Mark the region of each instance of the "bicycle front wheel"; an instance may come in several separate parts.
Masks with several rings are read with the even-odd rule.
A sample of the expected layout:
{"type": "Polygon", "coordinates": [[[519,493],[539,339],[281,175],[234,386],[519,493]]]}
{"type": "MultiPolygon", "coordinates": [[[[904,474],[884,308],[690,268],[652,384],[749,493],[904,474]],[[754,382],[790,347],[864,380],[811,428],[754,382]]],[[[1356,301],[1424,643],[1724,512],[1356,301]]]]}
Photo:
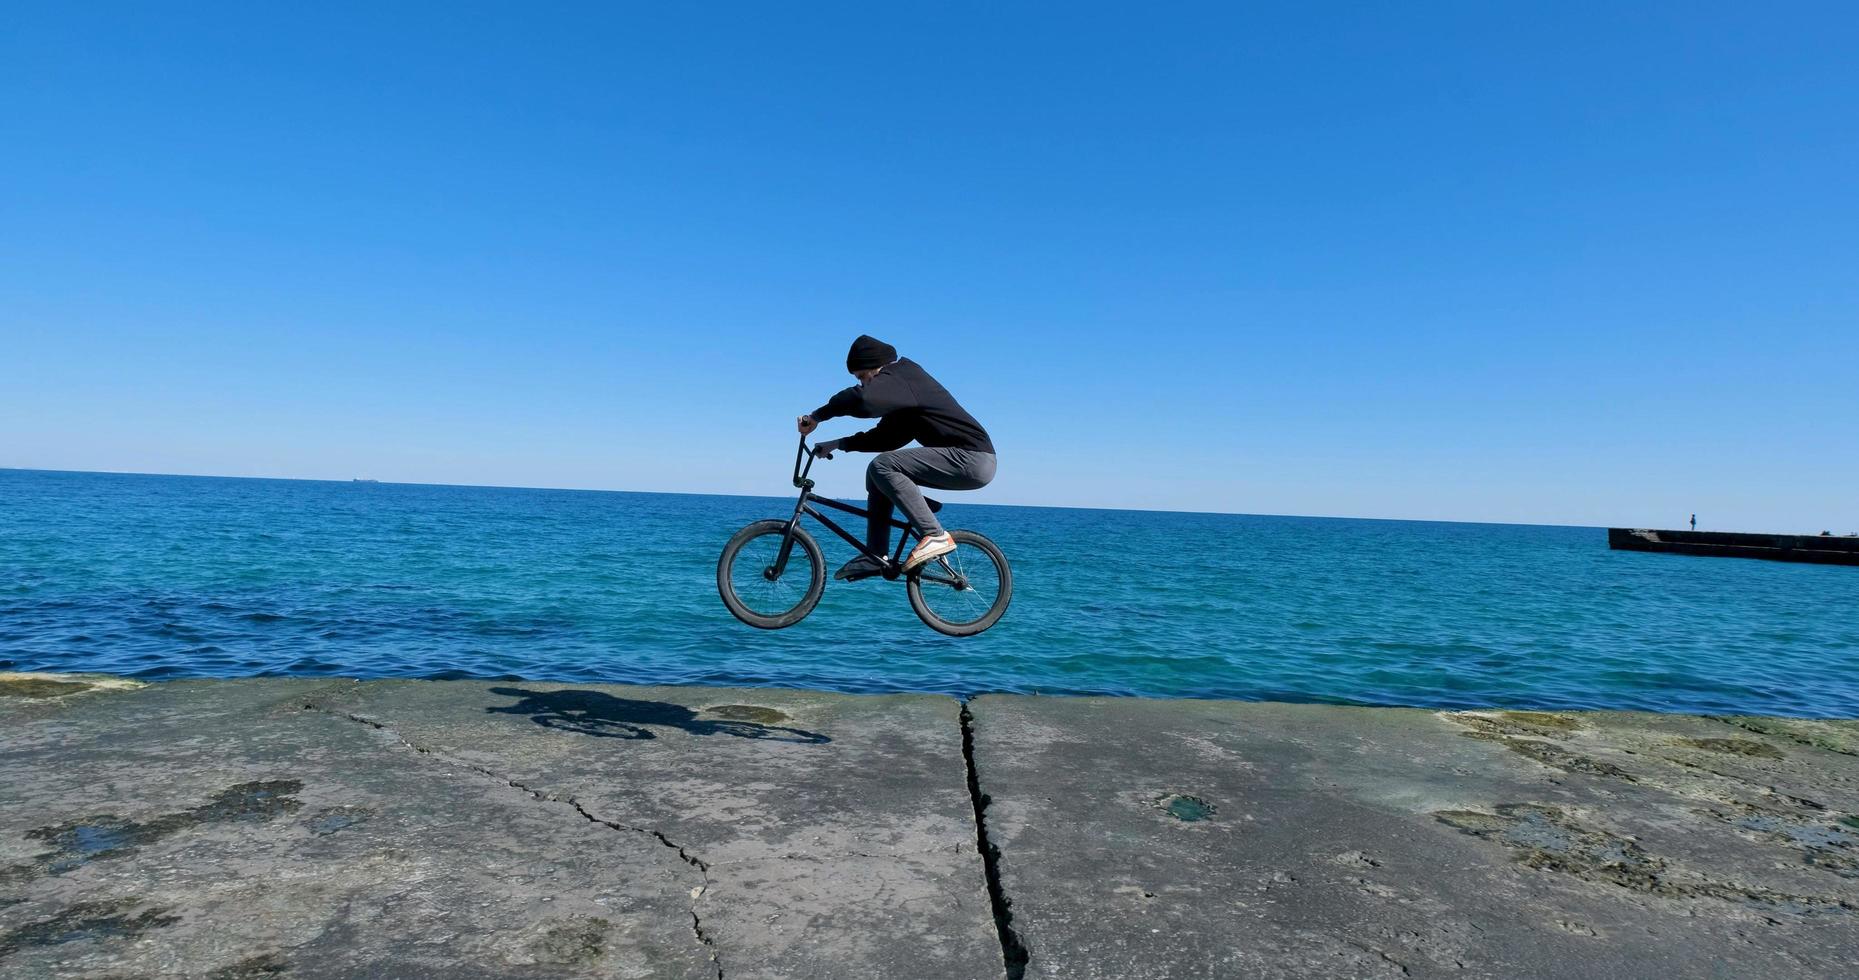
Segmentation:
{"type": "Polygon", "coordinates": [[[985,631],[1002,617],[1011,600],[1012,586],[1011,572],[1005,556],[992,541],[977,533],[964,530],[949,531],[957,546],[955,551],[929,562],[910,574],[906,587],[912,608],[927,625],[941,633],[953,636],[970,636],[985,631]]]}
{"type": "Polygon", "coordinates": [[[717,573],[719,594],[729,611],[743,622],[761,629],[779,629],[796,623],[811,612],[822,596],[826,578],[823,553],[812,537],[803,528],[793,527],[793,542],[786,564],[778,575],[774,572],[778,556],[787,539],[788,521],[763,519],[742,529],[728,541],[719,559],[717,573]]]}

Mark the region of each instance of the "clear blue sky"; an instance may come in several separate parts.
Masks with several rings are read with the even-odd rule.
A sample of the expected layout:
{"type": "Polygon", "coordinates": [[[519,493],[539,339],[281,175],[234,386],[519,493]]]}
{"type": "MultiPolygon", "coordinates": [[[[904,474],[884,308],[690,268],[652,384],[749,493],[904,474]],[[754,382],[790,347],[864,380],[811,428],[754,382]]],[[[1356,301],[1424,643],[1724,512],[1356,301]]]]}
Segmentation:
{"type": "MultiPolygon", "coordinates": [[[[995,434],[1003,464],[983,502],[1542,522],[1674,525],[1696,510],[1704,527],[1859,530],[1859,7],[1851,3],[1055,4],[8,4],[0,38],[0,466],[783,494],[795,416],[845,384],[844,347],[861,331],[887,339],[940,377],[995,434]]],[[[827,489],[858,493],[858,465],[834,461],[827,489]]]]}

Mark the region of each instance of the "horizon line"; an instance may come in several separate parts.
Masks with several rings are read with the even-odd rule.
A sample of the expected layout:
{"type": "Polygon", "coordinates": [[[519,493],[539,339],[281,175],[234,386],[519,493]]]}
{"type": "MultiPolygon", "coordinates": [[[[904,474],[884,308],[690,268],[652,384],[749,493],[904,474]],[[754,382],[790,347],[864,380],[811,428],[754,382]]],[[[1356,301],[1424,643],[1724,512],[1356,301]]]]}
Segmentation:
{"type": "MultiPolygon", "coordinates": [[[[325,483],[340,485],[360,484],[389,486],[516,490],[574,493],[598,493],[736,497],[786,500],[786,495],[660,490],[632,490],[611,488],[555,487],[525,485],[411,482],[358,478],[343,479],[182,473],[158,473],[139,471],[50,469],[35,467],[0,466],[0,472],[42,473],[195,479],[325,483]]],[[[1191,510],[1143,507],[1106,507],[1079,505],[990,503],[947,500],[943,501],[969,507],[1007,507],[1217,516],[1233,516],[1410,523],[1430,523],[1496,526],[1606,529],[1606,525],[1570,524],[1547,522],[1495,521],[1377,517],[1317,514],[1272,514],[1238,511],[1191,510]]]]}

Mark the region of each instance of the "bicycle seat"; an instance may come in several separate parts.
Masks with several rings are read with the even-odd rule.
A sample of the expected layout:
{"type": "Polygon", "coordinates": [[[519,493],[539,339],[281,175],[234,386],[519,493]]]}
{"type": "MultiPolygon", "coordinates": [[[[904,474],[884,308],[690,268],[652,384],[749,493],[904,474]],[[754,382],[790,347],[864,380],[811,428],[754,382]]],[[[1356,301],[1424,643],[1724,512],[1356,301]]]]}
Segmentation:
{"type": "Polygon", "coordinates": [[[932,513],[940,512],[943,507],[942,502],[934,499],[925,497],[925,501],[932,513]]]}

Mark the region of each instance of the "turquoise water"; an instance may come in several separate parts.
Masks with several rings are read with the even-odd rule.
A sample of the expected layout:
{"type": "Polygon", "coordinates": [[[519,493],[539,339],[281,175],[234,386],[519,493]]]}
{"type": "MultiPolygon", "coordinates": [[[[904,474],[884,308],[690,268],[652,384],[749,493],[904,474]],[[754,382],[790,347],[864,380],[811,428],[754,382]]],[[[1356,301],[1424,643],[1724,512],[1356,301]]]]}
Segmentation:
{"type": "MultiPolygon", "coordinates": [[[[1012,557],[1017,585],[1013,606],[995,629],[971,640],[940,637],[913,617],[899,583],[831,583],[813,616],[784,632],[759,632],[732,619],[715,594],[715,558],[730,533],[752,519],[788,514],[792,499],[0,471],[0,669],[110,672],[144,677],[275,675],[474,677],[792,686],[854,691],[1098,693],[1464,707],[1614,708],[1859,717],[1859,569],[1609,552],[1602,529],[949,505],[944,523],[986,532],[1012,557]]],[[[835,565],[850,552],[823,529],[816,533],[835,565]]]]}

